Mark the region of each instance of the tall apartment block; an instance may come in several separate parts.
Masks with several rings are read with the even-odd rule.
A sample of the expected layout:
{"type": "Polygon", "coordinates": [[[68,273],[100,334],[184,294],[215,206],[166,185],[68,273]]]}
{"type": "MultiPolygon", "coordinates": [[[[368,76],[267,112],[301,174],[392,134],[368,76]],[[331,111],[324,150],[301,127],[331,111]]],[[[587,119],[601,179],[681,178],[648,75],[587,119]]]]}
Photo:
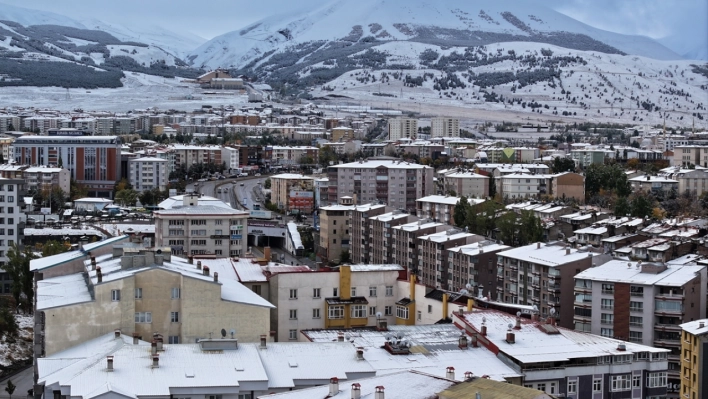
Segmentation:
{"type": "Polygon", "coordinates": [[[388,120],[388,139],[394,141],[402,139],[409,139],[413,140],[416,138],[418,129],[418,123],[417,119],[407,118],[397,118],[388,120]]]}
{"type": "Polygon", "coordinates": [[[88,196],[93,197],[111,198],[115,184],[121,178],[120,165],[121,139],[116,136],[23,136],[16,139],[13,145],[15,162],[19,164],[50,166],[62,166],[71,171],[71,177],[88,189],[88,196]]]}
{"type": "Polygon", "coordinates": [[[422,219],[415,222],[400,225],[392,228],[392,234],[394,239],[392,249],[394,256],[394,263],[405,267],[409,273],[418,274],[422,265],[420,255],[420,244],[418,238],[446,230],[451,228],[443,223],[435,222],[429,219],[422,219]]]}
{"type": "Polygon", "coordinates": [[[497,301],[518,304],[536,306],[542,317],[548,317],[551,313],[551,308],[555,309],[555,316],[562,327],[569,328],[574,328],[574,308],[568,304],[573,303],[574,293],[574,276],[592,266],[592,253],[583,252],[558,244],[547,244],[539,242],[497,253],[497,301]]]}
{"type": "Polygon", "coordinates": [[[416,209],[416,199],[433,194],[434,189],[433,180],[434,169],[430,167],[398,160],[384,159],[373,159],[375,160],[361,161],[328,167],[329,186],[328,191],[328,199],[330,203],[337,203],[338,199],[344,196],[352,196],[355,204],[374,203],[382,203],[394,208],[404,210],[414,214],[416,209]]]}
{"type": "Polygon", "coordinates": [[[467,289],[468,283],[472,288],[469,292],[474,296],[486,296],[493,300],[497,285],[496,271],[497,253],[512,248],[492,241],[480,241],[447,249],[447,264],[443,264],[443,268],[447,268],[448,279],[447,284],[448,290],[458,292],[463,289],[467,289]]]}
{"type": "Polygon", "coordinates": [[[418,237],[419,255],[421,262],[421,266],[418,274],[419,280],[422,284],[448,290],[452,285],[452,271],[450,267],[448,259],[449,255],[447,249],[485,240],[483,236],[472,234],[453,228],[449,228],[448,230],[418,237]]]}
{"type": "Polygon", "coordinates": [[[431,118],[431,137],[460,137],[459,119],[453,118],[431,118]]]}
{"type": "Polygon", "coordinates": [[[394,253],[392,246],[394,239],[392,235],[392,229],[393,227],[417,220],[417,217],[398,210],[369,218],[369,236],[370,244],[368,247],[370,262],[374,264],[388,264],[393,263],[394,253]]]}
{"type": "Polygon", "coordinates": [[[708,319],[702,319],[685,323],[681,325],[682,332],[681,355],[681,381],[680,392],[681,398],[694,399],[705,398],[708,393],[708,363],[708,319]]]}
{"type": "Polygon", "coordinates": [[[2,286],[0,286],[0,292],[10,294],[10,281],[9,276],[6,276],[2,268],[8,261],[7,252],[13,243],[18,243],[22,233],[21,229],[23,225],[20,222],[22,199],[25,185],[25,181],[20,179],[8,179],[0,178],[0,276],[2,286]]]}
{"type": "Polygon", "coordinates": [[[670,350],[668,373],[669,392],[667,397],[679,398],[678,389],[671,389],[681,385],[682,339],[681,324],[705,317],[708,278],[706,265],[681,265],[657,263],[630,262],[614,260],[600,266],[591,268],[576,275],[575,282],[574,321],[576,330],[670,350]]]}
{"type": "Polygon", "coordinates": [[[350,213],[354,208],[352,197],[341,197],[339,204],[320,208],[320,226],[319,239],[317,251],[319,256],[326,262],[335,263],[340,263],[343,251],[350,251],[351,227],[350,223],[351,219],[350,213]]]}
{"type": "Polygon", "coordinates": [[[367,264],[371,263],[370,258],[370,229],[369,218],[383,214],[389,211],[389,207],[379,204],[355,205],[351,211],[351,223],[352,227],[351,236],[351,256],[353,264],[367,264]]]}

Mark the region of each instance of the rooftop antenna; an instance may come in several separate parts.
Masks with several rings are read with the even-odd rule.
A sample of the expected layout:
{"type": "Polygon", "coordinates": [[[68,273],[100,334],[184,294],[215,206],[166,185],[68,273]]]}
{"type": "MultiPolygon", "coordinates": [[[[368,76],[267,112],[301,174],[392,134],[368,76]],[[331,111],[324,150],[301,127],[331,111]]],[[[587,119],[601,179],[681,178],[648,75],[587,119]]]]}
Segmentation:
{"type": "Polygon", "coordinates": [[[234,338],[236,330],[235,332],[235,329],[232,329],[230,332],[232,340],[234,338]]]}

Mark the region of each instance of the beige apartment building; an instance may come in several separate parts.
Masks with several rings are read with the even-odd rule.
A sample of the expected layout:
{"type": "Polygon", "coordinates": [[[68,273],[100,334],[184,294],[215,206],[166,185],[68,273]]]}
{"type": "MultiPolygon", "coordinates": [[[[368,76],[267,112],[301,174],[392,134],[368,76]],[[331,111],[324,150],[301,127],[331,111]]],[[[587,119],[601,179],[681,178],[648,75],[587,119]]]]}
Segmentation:
{"type": "Polygon", "coordinates": [[[298,174],[287,173],[276,175],[270,177],[271,185],[271,203],[275,204],[280,209],[286,211],[291,211],[295,210],[299,212],[312,213],[314,206],[314,193],[313,189],[314,179],[315,178],[298,174]]]}
{"type": "Polygon", "coordinates": [[[303,158],[310,158],[315,163],[317,162],[319,154],[319,150],[317,147],[305,146],[297,146],[293,147],[287,146],[272,146],[272,155],[271,160],[273,165],[298,165],[302,163],[303,158]]]}
{"type": "Polygon", "coordinates": [[[411,222],[417,221],[417,217],[398,210],[391,212],[375,216],[369,218],[369,243],[368,248],[369,254],[368,258],[372,264],[385,264],[392,263],[394,258],[394,252],[392,247],[394,240],[392,233],[393,227],[411,222]]]}
{"type": "Polygon", "coordinates": [[[447,230],[450,226],[437,222],[433,222],[432,219],[422,219],[417,221],[392,227],[392,234],[394,239],[392,249],[394,256],[393,262],[404,267],[409,273],[418,274],[422,264],[419,238],[428,235],[447,230]]]}
{"type": "Polygon", "coordinates": [[[154,212],[155,220],[156,245],[162,247],[169,247],[174,254],[210,258],[223,258],[239,256],[247,252],[247,222],[249,213],[215,206],[197,206],[198,196],[194,195],[184,195],[184,207],[158,211],[154,212]]]}
{"type": "Polygon", "coordinates": [[[478,242],[484,240],[483,236],[472,234],[447,226],[448,230],[435,233],[419,237],[418,244],[420,247],[419,254],[421,262],[420,272],[418,274],[420,282],[428,286],[448,290],[453,284],[452,276],[452,271],[449,267],[449,258],[448,249],[478,242]]]}
{"type": "Polygon", "coordinates": [[[380,204],[367,204],[363,205],[355,205],[351,212],[351,223],[352,227],[351,234],[351,253],[352,263],[359,264],[366,264],[371,263],[370,252],[370,227],[369,218],[377,216],[391,211],[391,208],[380,204]]]}
{"type": "Polygon", "coordinates": [[[351,258],[350,247],[351,229],[350,222],[351,218],[350,214],[354,207],[352,197],[342,197],[339,204],[320,208],[320,227],[318,249],[318,254],[324,262],[336,264],[342,262],[341,256],[345,252],[349,252],[349,258],[351,258]]]}
{"type": "MultiPolygon", "coordinates": [[[[50,355],[119,329],[122,334],[135,335],[149,341],[158,333],[165,344],[192,343],[200,339],[220,336],[221,329],[234,333],[234,337],[243,342],[258,342],[261,335],[269,332],[269,313],[274,306],[235,280],[232,266],[219,260],[190,261],[172,256],[169,249],[154,248],[149,249],[132,246],[117,245],[113,247],[113,252],[84,262],[85,272],[62,275],[38,281],[37,302],[38,324],[43,341],[35,346],[41,355],[50,355]]],[[[58,266],[67,254],[59,254],[55,262],[58,266]]]]}
{"type": "Polygon", "coordinates": [[[459,292],[464,289],[469,290],[469,295],[474,297],[478,296],[492,298],[491,293],[496,292],[497,283],[496,270],[497,253],[506,250],[512,247],[486,240],[447,249],[447,263],[442,266],[447,269],[449,291],[459,292]]]}
{"type": "Polygon", "coordinates": [[[22,179],[25,181],[27,190],[35,189],[40,191],[51,189],[58,186],[64,193],[69,194],[70,186],[71,172],[67,169],[44,166],[37,166],[33,167],[26,165],[4,164],[0,166],[0,177],[14,179],[22,179]]]}
{"type": "Polygon", "coordinates": [[[431,118],[431,137],[460,137],[459,119],[453,118],[431,118]]]}
{"type": "Polygon", "coordinates": [[[708,146],[688,145],[678,145],[680,146],[675,146],[674,151],[673,166],[687,167],[693,165],[705,167],[708,167],[708,146]]]}
{"type": "Polygon", "coordinates": [[[392,141],[396,141],[402,139],[409,139],[413,140],[416,138],[418,130],[418,123],[417,119],[407,118],[397,118],[388,120],[388,139],[392,141]]]}
{"type": "Polygon", "coordinates": [[[469,198],[477,198],[484,199],[489,196],[489,186],[490,178],[486,176],[469,171],[462,171],[454,173],[446,174],[444,178],[444,188],[446,193],[454,192],[458,196],[465,196],[469,198]]]}
{"type": "Polygon", "coordinates": [[[574,276],[580,272],[591,267],[593,253],[580,251],[561,244],[547,244],[538,242],[524,246],[503,251],[497,254],[497,284],[496,301],[524,305],[537,306],[542,318],[549,317],[553,308],[559,325],[566,328],[574,329],[574,309],[569,304],[574,302],[574,276]]]}
{"type": "Polygon", "coordinates": [[[347,127],[336,127],[331,130],[331,142],[342,142],[355,139],[354,129],[347,127]]]}
{"type": "MultiPolygon", "coordinates": [[[[451,225],[455,225],[453,215],[454,217],[454,208],[459,203],[460,197],[456,196],[430,195],[416,200],[416,213],[419,218],[424,219],[429,219],[451,225]]],[[[470,205],[475,206],[487,201],[484,199],[467,198],[467,200],[470,205]]]]}
{"type": "Polygon", "coordinates": [[[222,162],[222,147],[215,145],[206,145],[202,146],[198,145],[174,144],[168,148],[174,152],[174,162],[175,166],[184,165],[188,168],[192,165],[201,163],[205,164],[212,163],[220,166],[222,162]]]}

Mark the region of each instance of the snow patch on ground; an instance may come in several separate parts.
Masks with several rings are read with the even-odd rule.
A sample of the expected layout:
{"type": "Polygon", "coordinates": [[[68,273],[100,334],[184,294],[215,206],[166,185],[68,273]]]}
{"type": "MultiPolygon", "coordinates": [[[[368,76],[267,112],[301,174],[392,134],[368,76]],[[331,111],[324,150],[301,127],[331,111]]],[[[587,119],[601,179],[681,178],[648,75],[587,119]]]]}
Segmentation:
{"type": "Polygon", "coordinates": [[[34,322],[33,316],[29,315],[14,315],[18,325],[18,335],[16,338],[8,339],[7,335],[0,337],[0,366],[7,367],[19,361],[26,360],[32,357],[33,328],[34,322]]]}
{"type": "Polygon", "coordinates": [[[152,46],[144,47],[128,45],[108,45],[107,47],[111,56],[126,56],[132,58],[141,65],[148,67],[156,61],[164,59],[168,66],[175,66],[175,58],[172,56],[166,53],[160,48],[152,46]]]}
{"type": "Polygon", "coordinates": [[[83,39],[75,38],[67,36],[65,36],[67,40],[64,42],[72,43],[77,46],[81,46],[92,45],[98,44],[98,42],[85,40],[83,39]]]}

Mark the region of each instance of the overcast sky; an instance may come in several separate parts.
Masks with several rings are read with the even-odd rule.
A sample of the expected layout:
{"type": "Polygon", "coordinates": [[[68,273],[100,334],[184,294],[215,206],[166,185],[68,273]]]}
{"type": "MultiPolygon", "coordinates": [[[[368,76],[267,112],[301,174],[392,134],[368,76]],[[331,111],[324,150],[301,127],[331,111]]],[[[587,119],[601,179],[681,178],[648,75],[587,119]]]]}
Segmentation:
{"type": "MultiPolygon", "coordinates": [[[[2,2],[17,6],[55,12],[80,20],[84,17],[93,17],[107,22],[127,25],[144,24],[156,24],[178,30],[186,30],[207,39],[237,29],[271,14],[305,9],[311,6],[326,3],[328,0],[268,0],[256,1],[234,0],[68,0],[0,0],[2,2]]],[[[544,0],[540,2],[594,27],[625,34],[638,34],[656,38],[673,35],[708,35],[708,0],[544,0]]]]}

